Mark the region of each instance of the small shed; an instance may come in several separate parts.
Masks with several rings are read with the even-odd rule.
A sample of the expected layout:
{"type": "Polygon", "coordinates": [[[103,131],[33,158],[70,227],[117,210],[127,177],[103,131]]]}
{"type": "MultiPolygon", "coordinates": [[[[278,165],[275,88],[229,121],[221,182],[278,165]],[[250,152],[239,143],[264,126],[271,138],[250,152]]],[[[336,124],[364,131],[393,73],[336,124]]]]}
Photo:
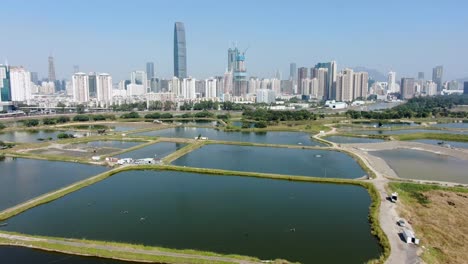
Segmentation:
{"type": "Polygon", "coordinates": [[[99,161],[100,160],[100,156],[92,156],[92,160],[95,161],[99,161]]]}

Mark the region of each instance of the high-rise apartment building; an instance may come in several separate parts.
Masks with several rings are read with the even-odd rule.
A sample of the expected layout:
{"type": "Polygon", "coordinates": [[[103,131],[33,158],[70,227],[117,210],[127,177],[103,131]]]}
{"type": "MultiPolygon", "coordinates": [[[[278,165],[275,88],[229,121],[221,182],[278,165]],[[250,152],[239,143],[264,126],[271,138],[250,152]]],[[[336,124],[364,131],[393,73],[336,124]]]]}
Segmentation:
{"type": "Polygon", "coordinates": [[[326,95],[328,92],[329,85],[328,81],[329,82],[328,68],[313,68],[312,71],[312,76],[313,78],[317,78],[318,83],[317,90],[317,97],[315,98],[322,100],[322,99],[326,99],[326,95]]]}
{"type": "Polygon", "coordinates": [[[176,22],[174,28],[174,76],[178,78],[183,79],[187,77],[187,59],[186,48],[185,27],[182,22],[176,22]]]}
{"type": "Polygon", "coordinates": [[[51,54],[48,58],[48,80],[51,82],[55,82],[56,80],[55,70],[55,66],[54,59],[52,55],[51,54]]]}
{"type": "Polygon", "coordinates": [[[146,73],[145,71],[135,71],[131,73],[131,82],[132,84],[141,85],[143,86],[143,91],[144,89],[145,93],[147,92],[148,84],[146,73]]]}
{"type": "Polygon", "coordinates": [[[350,102],[354,100],[354,73],[352,69],[347,68],[337,75],[336,80],[336,98],[335,100],[339,101],[350,102]]]}
{"type": "Polygon", "coordinates": [[[188,78],[183,79],[181,87],[182,87],[182,94],[181,94],[184,99],[196,99],[196,94],[195,89],[196,79],[190,77],[188,78]]]}
{"type": "Polygon", "coordinates": [[[256,102],[259,103],[263,103],[270,104],[275,102],[276,98],[275,92],[273,90],[267,89],[258,89],[256,92],[256,102]]]}
{"type": "MultiPolygon", "coordinates": [[[[333,99],[338,100],[336,99],[337,95],[336,89],[337,71],[337,65],[336,61],[330,61],[332,62],[324,63],[319,63],[315,65],[315,68],[319,69],[320,68],[325,68],[329,71],[327,73],[328,77],[327,84],[327,89],[326,89],[324,94],[324,98],[329,99],[333,99]]],[[[313,76],[311,77],[315,77],[317,76],[313,76]]]]}
{"type": "Polygon", "coordinates": [[[423,92],[427,95],[430,96],[436,95],[437,93],[437,84],[435,82],[431,81],[426,81],[423,88],[423,92]]]}
{"type": "Polygon", "coordinates": [[[205,97],[208,98],[213,98],[217,97],[217,79],[213,78],[210,78],[205,80],[205,97]]]}
{"type": "Polygon", "coordinates": [[[73,94],[73,99],[75,102],[82,103],[87,103],[89,100],[89,82],[88,75],[85,73],[80,72],[73,74],[72,78],[73,94]]]}
{"type": "Polygon", "coordinates": [[[403,99],[409,99],[413,97],[414,97],[415,91],[415,82],[414,78],[402,78],[401,81],[401,95],[403,99]]]}
{"type": "Polygon", "coordinates": [[[152,62],[147,62],[146,65],[146,71],[147,79],[150,80],[153,78],[154,78],[155,74],[154,67],[154,63],[152,62]]]}
{"type": "Polygon", "coordinates": [[[388,74],[388,78],[387,80],[388,84],[387,88],[390,93],[398,93],[400,92],[396,83],[396,72],[390,71],[388,74]]]}
{"type": "Polygon", "coordinates": [[[353,78],[354,85],[353,86],[353,93],[354,91],[353,99],[361,98],[366,101],[368,94],[368,83],[369,79],[368,74],[367,72],[355,72],[353,78]]]}
{"type": "Polygon", "coordinates": [[[224,80],[223,83],[224,83],[223,94],[231,94],[232,96],[233,90],[233,75],[232,71],[228,71],[224,74],[223,79],[224,80]]]}
{"type": "Polygon", "coordinates": [[[96,76],[97,80],[97,99],[101,106],[105,106],[104,105],[108,106],[112,104],[112,76],[106,73],[101,73],[96,76]]]}
{"type": "Polygon", "coordinates": [[[443,89],[443,79],[442,81],[443,75],[443,66],[435,66],[437,67],[433,68],[432,79],[432,81],[436,83],[437,85],[437,90],[440,91],[443,89]]]}
{"type": "Polygon", "coordinates": [[[307,88],[303,87],[303,80],[307,79],[308,77],[308,68],[304,67],[300,67],[298,70],[297,79],[297,94],[305,94],[304,91],[307,88]]]}
{"type": "Polygon", "coordinates": [[[11,97],[11,100],[17,102],[26,102],[32,99],[32,90],[31,73],[26,70],[22,67],[11,67],[10,70],[11,97]]]}

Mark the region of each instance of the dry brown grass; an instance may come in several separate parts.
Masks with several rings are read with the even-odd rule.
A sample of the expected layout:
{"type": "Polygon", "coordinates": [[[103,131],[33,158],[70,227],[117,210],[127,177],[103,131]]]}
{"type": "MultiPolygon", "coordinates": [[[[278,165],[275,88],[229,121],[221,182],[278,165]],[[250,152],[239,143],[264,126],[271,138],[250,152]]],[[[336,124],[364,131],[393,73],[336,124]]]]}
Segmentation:
{"type": "Polygon", "coordinates": [[[428,203],[411,203],[411,206],[404,206],[401,213],[414,226],[417,236],[421,237],[421,243],[425,248],[422,255],[423,260],[429,263],[453,263],[457,264],[467,263],[468,257],[468,193],[462,193],[439,190],[433,190],[423,193],[425,199],[427,199],[428,203]]]}

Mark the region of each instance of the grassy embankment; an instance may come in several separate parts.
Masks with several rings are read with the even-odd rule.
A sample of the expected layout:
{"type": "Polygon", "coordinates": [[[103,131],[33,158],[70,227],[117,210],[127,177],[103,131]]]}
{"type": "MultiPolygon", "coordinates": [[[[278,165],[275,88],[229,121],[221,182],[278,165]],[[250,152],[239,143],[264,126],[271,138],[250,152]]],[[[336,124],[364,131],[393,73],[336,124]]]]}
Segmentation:
{"type": "Polygon", "coordinates": [[[468,134],[449,134],[427,133],[415,133],[413,134],[408,134],[392,135],[392,137],[398,140],[404,141],[422,139],[431,139],[445,141],[453,141],[464,142],[468,142],[468,134]]]}
{"type": "MultiPolygon", "coordinates": [[[[212,252],[185,249],[174,249],[124,243],[104,241],[98,241],[81,239],[69,239],[41,236],[34,236],[19,234],[11,232],[1,232],[10,235],[17,235],[29,238],[32,240],[24,241],[13,239],[0,238],[0,244],[7,245],[22,246],[50,251],[86,256],[94,256],[103,258],[142,262],[163,263],[209,264],[213,263],[217,264],[238,263],[241,261],[247,261],[260,263],[260,259],[252,257],[230,254],[223,255],[212,252]],[[217,257],[231,259],[233,261],[219,261],[207,258],[210,257],[217,257]],[[167,256],[173,254],[175,256],[167,256]]],[[[273,263],[290,263],[279,260],[273,263]]]]}
{"type": "Polygon", "coordinates": [[[468,251],[465,249],[468,244],[468,188],[456,187],[444,187],[437,185],[433,185],[410,183],[401,183],[393,182],[389,184],[389,190],[398,192],[403,206],[399,208],[400,214],[411,223],[416,232],[416,236],[421,239],[421,245],[425,247],[421,257],[427,263],[434,263],[438,264],[447,263],[465,263],[468,258],[468,251]]]}
{"type": "MultiPolygon", "coordinates": [[[[24,211],[42,204],[47,203],[80,189],[105,179],[110,176],[117,173],[130,170],[167,170],[185,172],[201,173],[216,176],[222,175],[225,176],[239,176],[261,178],[292,181],[315,183],[344,184],[348,184],[360,186],[367,189],[372,201],[370,206],[369,221],[371,225],[372,234],[376,235],[379,240],[383,250],[382,254],[378,260],[372,260],[371,263],[383,263],[388,256],[390,251],[390,246],[386,236],[380,227],[378,217],[378,211],[380,203],[380,197],[376,189],[371,183],[367,182],[348,179],[328,178],[284,175],[263,173],[244,172],[197,168],[166,165],[139,165],[137,166],[130,166],[122,167],[106,172],[53,192],[41,196],[12,208],[6,210],[0,213],[0,221],[5,220],[24,211]]],[[[93,251],[87,251],[83,249],[91,255],[94,254],[93,251]]]]}

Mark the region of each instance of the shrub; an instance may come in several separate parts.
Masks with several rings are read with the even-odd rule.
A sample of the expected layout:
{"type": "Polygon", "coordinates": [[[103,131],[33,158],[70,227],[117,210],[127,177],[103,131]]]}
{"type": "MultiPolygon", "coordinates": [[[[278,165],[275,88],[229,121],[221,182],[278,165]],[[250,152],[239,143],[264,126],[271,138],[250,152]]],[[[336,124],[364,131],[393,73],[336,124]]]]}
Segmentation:
{"type": "Polygon", "coordinates": [[[163,113],[162,115],[161,113],[161,118],[168,119],[173,118],[173,115],[169,113],[163,113]]]}
{"type": "Polygon", "coordinates": [[[121,118],[126,119],[140,118],[139,117],[141,116],[136,112],[131,112],[129,113],[128,113],[121,115],[121,118]]]}
{"type": "Polygon", "coordinates": [[[25,126],[30,127],[34,127],[39,125],[39,120],[35,119],[28,119],[30,120],[25,120],[24,123],[25,126]]]}
{"type": "Polygon", "coordinates": [[[56,122],[59,123],[65,123],[70,122],[70,118],[66,116],[61,116],[57,118],[56,117],[56,122]]]}
{"type": "Polygon", "coordinates": [[[58,139],[62,139],[73,138],[75,137],[71,134],[63,133],[59,133],[57,136],[58,139]]]}
{"type": "Polygon", "coordinates": [[[76,115],[73,119],[73,121],[83,122],[91,120],[90,119],[88,115],[76,115]]]}
{"type": "Polygon", "coordinates": [[[57,123],[57,120],[54,118],[44,118],[42,121],[44,125],[53,125],[57,123]]]}
{"type": "Polygon", "coordinates": [[[6,126],[2,123],[0,123],[0,130],[4,129],[6,126]]]}
{"type": "Polygon", "coordinates": [[[199,112],[194,115],[194,117],[201,118],[214,117],[214,114],[207,111],[201,111],[203,112],[199,112]]]}
{"type": "Polygon", "coordinates": [[[157,119],[161,117],[161,114],[156,112],[154,113],[147,114],[143,117],[146,119],[157,119]]]}
{"type": "Polygon", "coordinates": [[[90,117],[95,121],[99,121],[106,120],[106,117],[104,115],[98,114],[99,115],[94,115],[90,117]]]}
{"type": "Polygon", "coordinates": [[[255,124],[255,128],[265,128],[267,127],[267,123],[265,121],[261,121],[256,123],[255,124]]]}

